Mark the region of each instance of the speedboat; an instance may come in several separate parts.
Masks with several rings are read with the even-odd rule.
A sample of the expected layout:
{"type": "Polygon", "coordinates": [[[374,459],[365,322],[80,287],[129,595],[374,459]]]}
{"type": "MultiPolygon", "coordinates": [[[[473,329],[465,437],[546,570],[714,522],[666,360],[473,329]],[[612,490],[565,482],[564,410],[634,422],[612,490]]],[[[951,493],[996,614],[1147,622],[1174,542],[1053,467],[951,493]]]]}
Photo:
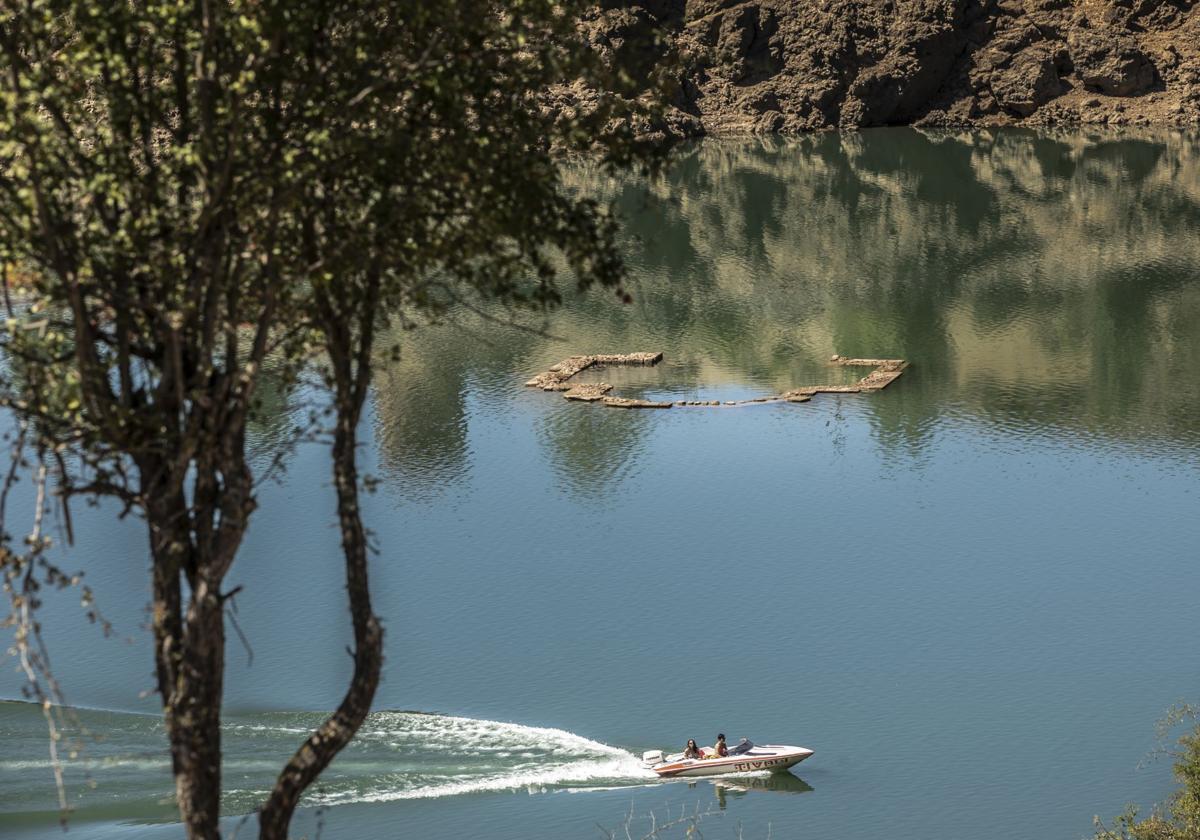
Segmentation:
{"type": "Polygon", "coordinates": [[[780,745],[756,745],[744,739],[736,746],[729,749],[726,756],[717,756],[713,748],[702,748],[702,758],[685,759],[683,753],[664,755],[661,750],[653,750],[642,754],[643,765],[663,778],[700,776],[760,772],[773,772],[784,771],[812,755],[814,751],[804,747],[780,745]]]}

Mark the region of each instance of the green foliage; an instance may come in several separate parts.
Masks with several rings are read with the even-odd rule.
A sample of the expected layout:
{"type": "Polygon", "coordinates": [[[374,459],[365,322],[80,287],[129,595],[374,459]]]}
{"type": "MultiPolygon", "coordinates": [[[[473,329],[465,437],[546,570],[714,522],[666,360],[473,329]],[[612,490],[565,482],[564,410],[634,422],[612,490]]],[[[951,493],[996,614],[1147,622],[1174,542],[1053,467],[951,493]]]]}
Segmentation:
{"type": "MultiPolygon", "coordinates": [[[[1165,809],[1157,809],[1144,819],[1138,819],[1138,809],[1132,805],[1116,819],[1111,829],[1098,822],[1095,840],[1200,840],[1200,724],[1196,726],[1178,739],[1178,749],[1170,753],[1174,759],[1174,774],[1181,787],[1173,794],[1165,809]]],[[[1160,734],[1164,734],[1184,719],[1197,717],[1197,709],[1186,705],[1173,708],[1159,725],[1160,734]]]]}
{"type": "MultiPolygon", "coordinates": [[[[376,329],[394,319],[405,326],[485,301],[537,310],[559,304],[566,288],[601,285],[624,295],[615,220],[606,209],[563,188],[559,155],[588,151],[610,166],[655,165],[662,157],[638,132],[657,123],[661,91],[605,65],[579,41],[576,2],[455,0],[218,0],[192,3],[179,0],[22,0],[0,5],[0,256],[8,321],[0,336],[0,396],[35,459],[16,454],[58,498],[113,496],[147,521],[151,547],[156,668],[184,821],[191,836],[215,836],[219,794],[219,715],[223,658],[224,581],[256,505],[245,431],[260,403],[256,392],[269,362],[278,398],[319,353],[336,424],[339,508],[359,648],[380,644],[366,596],[365,556],[351,563],[350,536],[363,532],[355,498],[354,429],[369,386],[376,329]],[[581,91],[569,109],[549,105],[548,89],[581,91]],[[22,274],[20,288],[9,288],[12,266],[22,274]]],[[[14,551],[12,535],[0,529],[0,559],[16,613],[24,607],[48,543],[39,538],[14,551]]],[[[298,768],[263,836],[283,836],[296,797],[322,765],[298,768]]],[[[380,657],[374,650],[375,675],[351,686],[356,715],[369,707],[380,657]]],[[[353,734],[352,714],[335,720],[345,739],[353,734]]],[[[344,740],[324,738],[325,762],[344,740]]],[[[37,631],[27,612],[12,623],[37,631]]]]}
{"type": "Polygon", "coordinates": [[[580,47],[574,28],[575,5],[535,0],[497,5],[488,2],[266,3],[234,0],[217,4],[46,2],[7,5],[0,15],[0,261],[29,269],[31,314],[49,315],[48,342],[75,341],[76,359],[31,348],[28,334],[9,348],[37,363],[36,383],[12,382],[17,410],[37,391],[36,414],[66,428],[51,437],[120,451],[161,432],[161,419],[144,413],[162,383],[174,389],[178,411],[216,375],[231,380],[260,364],[247,324],[277,331],[269,348],[289,361],[307,358],[313,283],[335,283],[353,295],[351,278],[371,269],[384,275],[381,315],[436,314],[475,295],[531,306],[554,305],[563,297],[558,277],[567,266],[578,284],[620,285],[613,219],[596,204],[565,193],[551,149],[600,149],[614,165],[650,160],[652,147],[637,141],[634,128],[654,119],[655,101],[580,47]],[[120,393],[87,387],[78,396],[85,414],[70,418],[46,400],[72,368],[96,385],[107,374],[120,393]],[[578,80],[591,89],[618,91],[565,114],[542,106],[543,91],[578,80]],[[179,347],[185,368],[174,373],[166,369],[179,347]]]}

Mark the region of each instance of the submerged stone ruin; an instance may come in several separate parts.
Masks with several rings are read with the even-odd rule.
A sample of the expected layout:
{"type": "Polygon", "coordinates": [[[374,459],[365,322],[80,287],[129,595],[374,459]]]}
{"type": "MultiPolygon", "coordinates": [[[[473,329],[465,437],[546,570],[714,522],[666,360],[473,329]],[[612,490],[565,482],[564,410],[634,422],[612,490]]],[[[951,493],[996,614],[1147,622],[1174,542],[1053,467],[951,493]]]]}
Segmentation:
{"type": "Polygon", "coordinates": [[[554,365],[526,382],[526,386],[548,391],[564,392],[565,399],[583,402],[597,402],[608,407],[629,409],[638,408],[665,409],[675,407],[731,407],[780,402],[803,403],[820,393],[854,393],[879,391],[896,380],[908,365],[906,360],[831,357],[830,364],[837,366],[868,367],[873,369],[853,385],[817,385],[800,387],[780,394],[736,401],[696,400],[661,401],[609,396],[613,386],[603,382],[573,384],[569,381],[577,374],[590,368],[606,366],[655,366],[663,359],[663,352],[640,352],[628,354],[590,355],[572,356],[554,365]]]}

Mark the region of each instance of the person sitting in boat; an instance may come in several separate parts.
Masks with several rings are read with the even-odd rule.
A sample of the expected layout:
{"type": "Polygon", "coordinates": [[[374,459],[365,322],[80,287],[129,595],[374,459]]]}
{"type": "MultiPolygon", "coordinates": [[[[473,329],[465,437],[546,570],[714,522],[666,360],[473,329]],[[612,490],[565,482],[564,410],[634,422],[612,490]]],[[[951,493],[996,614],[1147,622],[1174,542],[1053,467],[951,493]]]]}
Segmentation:
{"type": "Polygon", "coordinates": [[[684,754],[684,759],[702,759],[703,756],[694,739],[689,739],[684,754]]]}
{"type": "Polygon", "coordinates": [[[726,757],[728,754],[728,749],[726,743],[726,738],[724,733],[718,734],[716,743],[714,747],[715,757],[726,757]]]}

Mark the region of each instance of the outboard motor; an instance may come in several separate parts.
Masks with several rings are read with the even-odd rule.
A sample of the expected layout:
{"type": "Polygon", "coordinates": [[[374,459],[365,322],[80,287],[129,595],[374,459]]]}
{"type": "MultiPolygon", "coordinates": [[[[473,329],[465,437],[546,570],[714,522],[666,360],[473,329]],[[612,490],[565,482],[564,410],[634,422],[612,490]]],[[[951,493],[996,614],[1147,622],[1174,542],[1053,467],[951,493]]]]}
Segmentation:
{"type": "Polygon", "coordinates": [[[644,752],[642,758],[643,763],[647,768],[664,762],[664,757],[661,750],[653,750],[644,752]]]}

